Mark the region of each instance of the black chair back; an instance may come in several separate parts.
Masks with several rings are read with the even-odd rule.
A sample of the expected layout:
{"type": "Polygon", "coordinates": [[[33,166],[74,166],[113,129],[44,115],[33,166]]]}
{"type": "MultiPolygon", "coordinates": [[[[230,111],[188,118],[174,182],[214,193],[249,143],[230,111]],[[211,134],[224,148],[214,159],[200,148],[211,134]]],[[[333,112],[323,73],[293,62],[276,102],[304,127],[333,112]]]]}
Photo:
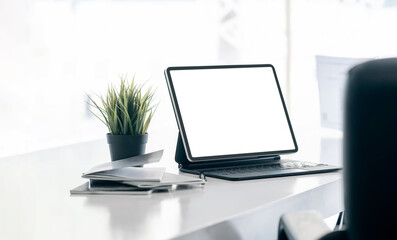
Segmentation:
{"type": "Polygon", "coordinates": [[[344,137],[344,175],[345,203],[347,223],[347,231],[349,240],[376,239],[396,239],[397,221],[397,180],[397,58],[370,61],[356,66],[350,70],[346,90],[344,137]]]}

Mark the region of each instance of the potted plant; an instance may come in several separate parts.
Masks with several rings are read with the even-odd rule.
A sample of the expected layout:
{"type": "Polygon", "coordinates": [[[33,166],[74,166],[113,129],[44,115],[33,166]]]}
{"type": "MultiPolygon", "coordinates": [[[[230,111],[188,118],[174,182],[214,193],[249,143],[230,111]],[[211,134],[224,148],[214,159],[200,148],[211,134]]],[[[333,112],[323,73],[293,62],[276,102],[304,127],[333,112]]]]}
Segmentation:
{"type": "Polygon", "coordinates": [[[106,125],[109,131],[107,135],[107,140],[112,161],[118,160],[130,157],[144,154],[148,137],[147,130],[151,121],[158,104],[152,105],[154,92],[150,86],[146,92],[141,88],[144,86],[135,84],[135,76],[129,84],[126,77],[120,76],[121,82],[118,90],[114,85],[110,85],[105,96],[97,95],[100,100],[100,105],[89,96],[89,104],[99,111],[100,115],[90,111],[106,125]]]}

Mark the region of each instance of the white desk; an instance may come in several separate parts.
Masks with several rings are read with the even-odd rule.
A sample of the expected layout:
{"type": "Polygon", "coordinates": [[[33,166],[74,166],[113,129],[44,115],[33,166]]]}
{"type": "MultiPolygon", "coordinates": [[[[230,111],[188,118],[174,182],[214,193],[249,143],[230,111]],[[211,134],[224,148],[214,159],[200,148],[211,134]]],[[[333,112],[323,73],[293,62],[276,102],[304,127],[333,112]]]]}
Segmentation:
{"type": "MultiPolygon", "coordinates": [[[[343,210],[341,173],[333,173],[233,182],[209,178],[206,188],[155,194],[148,196],[70,196],[69,190],[84,182],[80,177],[83,171],[98,163],[110,160],[107,145],[104,140],[78,144],[19,156],[0,159],[0,239],[159,239],[179,237],[193,239],[275,239],[279,217],[284,212],[308,209],[317,209],[325,218],[343,210]]],[[[174,143],[170,143],[160,164],[166,166],[170,172],[177,172],[176,165],[173,159],[174,151],[174,143]]],[[[322,152],[317,144],[316,152],[322,152]]],[[[149,142],[154,140],[150,137],[149,142]]]]}

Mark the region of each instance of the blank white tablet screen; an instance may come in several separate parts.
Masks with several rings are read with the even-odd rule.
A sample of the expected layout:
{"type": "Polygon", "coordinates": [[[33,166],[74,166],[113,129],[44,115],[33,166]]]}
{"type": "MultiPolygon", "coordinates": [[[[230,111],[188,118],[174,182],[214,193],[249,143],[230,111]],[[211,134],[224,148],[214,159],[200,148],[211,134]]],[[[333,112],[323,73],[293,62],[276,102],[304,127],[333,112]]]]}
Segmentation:
{"type": "Polygon", "coordinates": [[[295,147],[273,71],[271,67],[253,67],[249,68],[223,68],[215,69],[171,70],[170,73],[192,157],[201,157],[265,152],[294,150],[295,147]]]}

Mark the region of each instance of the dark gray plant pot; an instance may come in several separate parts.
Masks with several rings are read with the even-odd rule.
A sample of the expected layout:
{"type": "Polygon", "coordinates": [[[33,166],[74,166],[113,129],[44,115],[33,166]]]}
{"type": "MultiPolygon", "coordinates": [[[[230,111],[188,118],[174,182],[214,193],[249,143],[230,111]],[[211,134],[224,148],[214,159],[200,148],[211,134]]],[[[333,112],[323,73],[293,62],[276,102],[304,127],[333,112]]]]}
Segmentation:
{"type": "Polygon", "coordinates": [[[107,141],[109,145],[110,154],[111,156],[111,160],[114,161],[126,158],[145,154],[146,145],[148,138],[148,134],[140,135],[113,135],[109,133],[107,135],[107,141]]]}

